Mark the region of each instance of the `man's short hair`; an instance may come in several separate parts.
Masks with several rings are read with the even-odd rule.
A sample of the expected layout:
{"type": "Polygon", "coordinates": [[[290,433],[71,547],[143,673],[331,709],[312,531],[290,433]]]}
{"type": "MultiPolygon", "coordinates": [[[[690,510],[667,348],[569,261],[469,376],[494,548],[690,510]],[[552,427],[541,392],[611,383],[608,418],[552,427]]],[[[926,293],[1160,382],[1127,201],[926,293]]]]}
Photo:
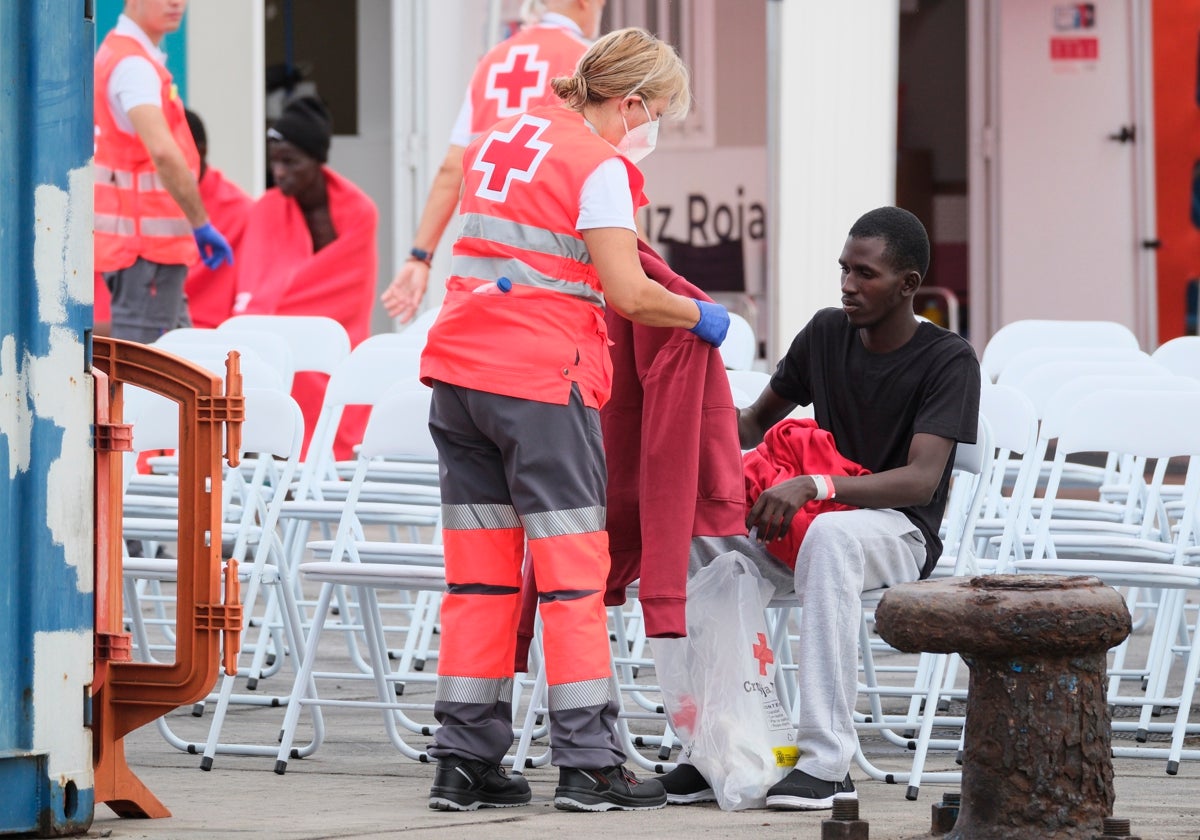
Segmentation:
{"type": "Polygon", "coordinates": [[[930,243],[926,229],[919,219],[909,211],[893,206],[884,206],[868,212],[859,218],[849,230],[850,238],[882,238],[886,244],[883,255],[897,271],[906,272],[914,269],[924,278],[928,269],[930,260],[930,243]]]}

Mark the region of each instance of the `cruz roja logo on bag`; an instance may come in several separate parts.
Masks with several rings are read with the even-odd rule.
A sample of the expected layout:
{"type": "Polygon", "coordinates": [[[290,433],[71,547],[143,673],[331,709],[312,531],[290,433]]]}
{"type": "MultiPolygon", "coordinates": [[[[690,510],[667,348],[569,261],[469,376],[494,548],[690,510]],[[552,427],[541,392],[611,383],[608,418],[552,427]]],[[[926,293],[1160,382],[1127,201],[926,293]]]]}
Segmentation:
{"type": "Polygon", "coordinates": [[[767,676],[767,666],[775,662],[774,655],[767,643],[766,636],[762,633],[757,633],[757,641],[752,647],[753,656],[759,661],[759,672],[761,676],[767,676]]]}

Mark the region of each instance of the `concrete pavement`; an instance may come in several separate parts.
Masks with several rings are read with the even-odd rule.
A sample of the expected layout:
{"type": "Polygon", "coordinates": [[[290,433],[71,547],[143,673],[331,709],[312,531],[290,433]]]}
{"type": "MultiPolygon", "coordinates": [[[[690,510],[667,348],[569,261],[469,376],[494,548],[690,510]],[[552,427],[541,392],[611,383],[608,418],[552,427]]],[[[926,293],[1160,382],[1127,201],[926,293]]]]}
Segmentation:
{"type": "MultiPolygon", "coordinates": [[[[431,812],[425,802],[434,767],[403,758],[387,741],[379,710],[336,708],[326,710],[327,738],[311,758],[290,761],[286,775],[273,774],[274,757],[218,755],[211,773],[199,770],[200,757],[171,748],[151,725],[126,738],[130,766],[174,814],[163,820],[121,820],[99,805],[90,836],[138,840],[180,840],[245,837],[303,840],[391,838],[401,836],[460,836],[465,840],[497,840],[557,835],[571,838],[748,837],[819,838],[828,812],[803,813],[762,811],[723,812],[714,805],[674,806],[654,812],[585,814],[556,811],[551,802],[558,772],[549,766],[527,770],[535,798],[529,807],[461,813],[431,812]]],[[[1162,759],[1116,759],[1116,816],[1131,819],[1133,834],[1147,840],[1198,840],[1200,836],[1200,762],[1184,760],[1179,776],[1168,776],[1162,759]]],[[[905,787],[871,780],[857,766],[851,769],[860,797],[860,817],[868,821],[872,840],[930,836],[931,806],[956,786],[924,784],[916,802],[905,799],[905,787]]],[[[222,740],[265,744],[273,743],[283,716],[283,708],[234,706],[227,719],[222,740]]],[[[864,752],[873,763],[892,770],[904,770],[912,758],[870,733],[863,738],[864,752]]],[[[203,740],[210,718],[179,711],[169,716],[169,723],[183,738],[203,740]]],[[[363,682],[338,681],[322,685],[322,697],[365,697],[371,688],[363,682]]],[[[932,753],[926,771],[956,770],[952,753],[932,753]]],[[[404,700],[431,700],[432,686],[410,683],[404,700]]],[[[285,692],[283,673],[265,682],[262,687],[285,692]]],[[[336,657],[344,645],[335,637],[322,643],[336,657]]],[[[430,739],[412,734],[406,741],[419,749],[430,739]]],[[[633,728],[652,733],[653,725],[634,722],[633,728]]],[[[309,738],[306,725],[298,740],[309,738]]]]}

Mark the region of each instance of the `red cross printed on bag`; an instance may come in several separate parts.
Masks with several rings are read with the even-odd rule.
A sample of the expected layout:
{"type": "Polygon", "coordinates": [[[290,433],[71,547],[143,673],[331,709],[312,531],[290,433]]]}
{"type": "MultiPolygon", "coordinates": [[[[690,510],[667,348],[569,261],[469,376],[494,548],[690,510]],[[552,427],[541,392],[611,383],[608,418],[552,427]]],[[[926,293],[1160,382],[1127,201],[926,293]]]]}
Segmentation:
{"type": "Polygon", "coordinates": [[[775,662],[774,655],[767,643],[767,640],[764,633],[759,632],[757,635],[757,643],[753,645],[753,656],[759,661],[759,671],[761,676],[766,676],[767,672],[767,666],[775,662]]]}
{"type": "Polygon", "coordinates": [[[530,107],[530,101],[544,93],[549,69],[549,61],[537,61],[537,45],[513,46],[503,63],[492,65],[489,69],[484,98],[496,101],[498,116],[502,118],[524,112],[530,107]]]}
{"type": "Polygon", "coordinates": [[[526,114],[507,132],[495,131],[488,135],[470,169],[484,174],[476,193],[478,197],[504,202],[513,181],[530,182],[539,165],[551,147],[549,143],[538,139],[550,124],[548,120],[526,114]]]}

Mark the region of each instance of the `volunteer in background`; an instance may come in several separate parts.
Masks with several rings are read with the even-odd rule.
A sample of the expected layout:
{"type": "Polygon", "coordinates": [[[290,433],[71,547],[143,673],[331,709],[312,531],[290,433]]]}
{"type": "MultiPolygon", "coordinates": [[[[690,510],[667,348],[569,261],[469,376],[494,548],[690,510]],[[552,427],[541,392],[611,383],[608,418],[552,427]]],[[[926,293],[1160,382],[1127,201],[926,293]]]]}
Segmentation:
{"type": "Polygon", "coordinates": [[[487,52],[475,69],[462,107],[451,133],[449,148],[431,186],[408,258],[381,297],[388,314],[406,323],[413,317],[426,291],[433,254],[457,206],[463,181],[462,160],[467,145],[498,120],[558,101],[549,84],[552,78],[571,75],[592,39],[596,37],[605,0],[526,0],[521,12],[528,25],[487,52]]]}
{"type": "Polygon", "coordinates": [[[123,14],[95,54],[94,110],[95,132],[95,183],[94,244],[95,266],[111,293],[111,336],[118,338],[149,343],[174,327],[191,325],[183,290],[188,267],[199,255],[211,269],[234,259],[225,237],[210,222],[198,189],[199,158],[178,93],[159,45],[165,35],[178,29],[187,6],[186,0],[126,0],[123,14]]]}

